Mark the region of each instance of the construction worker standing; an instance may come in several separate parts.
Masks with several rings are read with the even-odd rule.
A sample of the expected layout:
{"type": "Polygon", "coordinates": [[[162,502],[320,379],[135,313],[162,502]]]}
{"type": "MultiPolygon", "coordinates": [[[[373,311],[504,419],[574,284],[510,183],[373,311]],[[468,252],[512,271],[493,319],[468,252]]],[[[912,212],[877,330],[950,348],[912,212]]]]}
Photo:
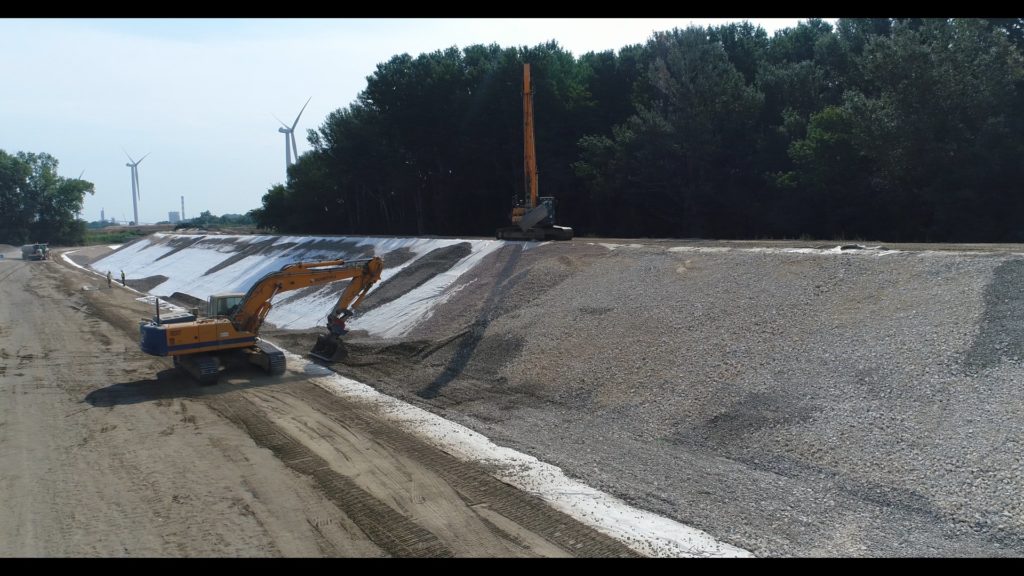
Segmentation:
{"type": "Polygon", "coordinates": [[[121,279],[122,285],[126,287],[126,278],[125,274],[123,270],[121,270],[121,279]]]}
{"type": "Polygon", "coordinates": [[[108,288],[112,288],[112,276],[110,271],[108,270],[106,277],[107,278],[108,288]]]}

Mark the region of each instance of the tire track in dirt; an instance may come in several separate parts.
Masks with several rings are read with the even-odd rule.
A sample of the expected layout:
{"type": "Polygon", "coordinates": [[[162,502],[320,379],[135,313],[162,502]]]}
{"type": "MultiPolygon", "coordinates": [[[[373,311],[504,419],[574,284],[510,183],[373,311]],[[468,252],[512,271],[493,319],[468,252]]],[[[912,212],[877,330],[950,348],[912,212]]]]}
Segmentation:
{"type": "Polygon", "coordinates": [[[12,262],[9,264],[5,264],[11,269],[9,270],[0,271],[0,283],[7,281],[10,277],[19,271],[19,269],[25,265],[24,262],[20,262],[16,263],[12,262]]]}
{"type": "MultiPolygon", "coordinates": [[[[472,509],[485,508],[545,539],[576,556],[593,557],[634,557],[639,555],[624,544],[589,527],[547,505],[544,501],[502,482],[478,467],[461,461],[409,434],[383,423],[371,412],[356,407],[316,385],[291,386],[288,391],[340,424],[352,428],[358,428],[362,433],[375,439],[416,460],[446,481],[472,509]]],[[[504,538],[514,539],[515,535],[504,529],[496,527],[504,538]]]]}
{"type": "Polygon", "coordinates": [[[270,450],[286,465],[295,471],[315,478],[325,494],[343,510],[369,537],[373,542],[389,553],[401,557],[452,557],[452,551],[433,534],[404,517],[357,485],[349,478],[331,469],[328,462],[271,423],[259,409],[238,393],[228,393],[211,400],[208,405],[225,417],[246,429],[257,444],[270,450]]]}

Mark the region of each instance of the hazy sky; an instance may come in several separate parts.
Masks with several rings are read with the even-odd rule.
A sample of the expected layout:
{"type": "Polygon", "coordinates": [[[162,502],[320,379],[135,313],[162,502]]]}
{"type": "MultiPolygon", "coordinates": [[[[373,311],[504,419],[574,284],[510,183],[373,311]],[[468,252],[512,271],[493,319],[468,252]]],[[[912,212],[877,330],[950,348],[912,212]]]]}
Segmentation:
{"type": "MultiPolygon", "coordinates": [[[[214,214],[243,213],[259,206],[268,187],[285,181],[284,136],[274,115],[291,125],[306,99],[312,97],[296,128],[298,153],[310,150],[305,138],[308,129],[318,129],[331,111],[350,105],[378,64],[403,51],[415,55],[453,46],[496,43],[502,46],[531,46],[552,40],[575,55],[645,42],[654,30],[723,23],[740,19],[170,19],[0,19],[0,148],[8,152],[48,152],[60,160],[60,175],[83,178],[96,184],[96,194],[86,197],[83,218],[97,221],[103,208],[108,219],[132,220],[130,172],[123,149],[135,158],[150,154],[139,166],[141,194],[140,222],[168,220],[168,211],[179,211],[182,194],[188,218],[206,209],[214,214]]],[[[771,32],[795,25],[801,19],[749,19],[771,32]]]]}

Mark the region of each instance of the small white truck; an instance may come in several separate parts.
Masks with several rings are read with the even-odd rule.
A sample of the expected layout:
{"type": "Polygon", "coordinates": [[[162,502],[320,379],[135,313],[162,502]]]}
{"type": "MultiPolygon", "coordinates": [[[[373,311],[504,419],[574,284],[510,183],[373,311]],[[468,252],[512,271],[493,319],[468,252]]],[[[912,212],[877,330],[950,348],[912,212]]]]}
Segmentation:
{"type": "Polygon", "coordinates": [[[49,259],[49,251],[47,243],[37,243],[35,244],[29,244],[22,246],[22,256],[24,260],[45,260],[49,259]]]}

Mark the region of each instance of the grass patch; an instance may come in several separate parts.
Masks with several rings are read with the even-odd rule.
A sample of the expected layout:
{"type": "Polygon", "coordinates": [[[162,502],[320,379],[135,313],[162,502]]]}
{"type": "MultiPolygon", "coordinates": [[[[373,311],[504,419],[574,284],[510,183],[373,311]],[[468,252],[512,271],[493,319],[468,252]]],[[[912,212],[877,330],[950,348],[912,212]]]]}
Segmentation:
{"type": "Polygon", "coordinates": [[[84,237],[83,243],[87,246],[105,244],[122,244],[136,239],[147,234],[140,231],[102,232],[93,232],[87,231],[84,237]]]}

